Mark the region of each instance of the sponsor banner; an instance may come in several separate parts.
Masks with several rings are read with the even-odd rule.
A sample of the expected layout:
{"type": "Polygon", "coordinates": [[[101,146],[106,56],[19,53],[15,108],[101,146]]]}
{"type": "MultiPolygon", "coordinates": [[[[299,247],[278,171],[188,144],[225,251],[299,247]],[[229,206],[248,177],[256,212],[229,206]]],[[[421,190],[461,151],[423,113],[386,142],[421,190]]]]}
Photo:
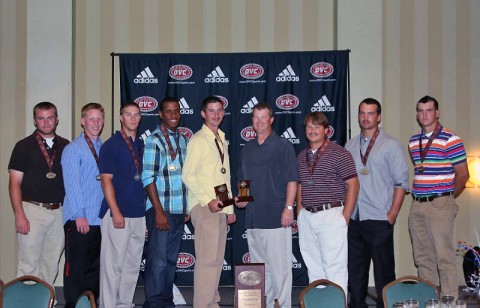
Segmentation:
{"type": "MultiPolygon", "coordinates": [[[[348,51],[242,53],[196,54],[118,54],[120,64],[121,102],[133,101],[139,105],[142,113],[142,119],[139,129],[140,136],[145,139],[156,129],[159,123],[158,113],[162,99],[167,96],[175,97],[179,100],[181,117],[179,131],[189,139],[201,128],[203,121],[201,114],[201,102],[206,96],[216,95],[220,98],[225,109],[225,115],[221,128],[225,132],[229,149],[233,194],[236,195],[236,170],[242,147],[256,137],[252,124],[253,109],[258,103],[267,102],[272,107],[274,118],[273,127],[276,133],[289,141],[298,153],[307,146],[303,124],[304,118],[308,112],[319,111],[325,113],[329,121],[328,138],[342,145],[347,141],[347,121],[348,51]]],[[[237,210],[237,223],[230,225],[221,280],[222,284],[233,284],[233,265],[249,260],[247,240],[248,233],[244,230],[245,212],[237,210]]],[[[189,257],[195,258],[194,247],[195,230],[189,221],[184,230],[181,250],[183,254],[179,262],[176,281],[178,285],[193,285],[193,266],[188,267],[189,257]]],[[[294,281],[294,285],[308,285],[307,271],[299,252],[297,226],[292,227],[293,245],[293,253],[296,261],[292,264],[294,281]]]]}

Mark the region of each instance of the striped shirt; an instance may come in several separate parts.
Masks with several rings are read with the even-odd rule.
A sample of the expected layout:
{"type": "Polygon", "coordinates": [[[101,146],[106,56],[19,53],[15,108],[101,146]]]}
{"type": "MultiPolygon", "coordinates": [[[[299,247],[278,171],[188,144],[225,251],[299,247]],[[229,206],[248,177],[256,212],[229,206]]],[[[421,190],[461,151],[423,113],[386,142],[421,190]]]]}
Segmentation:
{"type": "MultiPolygon", "coordinates": [[[[181,214],[186,213],[187,195],[187,191],[181,177],[188,143],[187,138],[177,130],[176,132],[167,131],[173,150],[177,153],[173,162],[167,142],[159,126],[146,140],[144,149],[142,178],[143,186],[145,187],[154,182],[156,183],[159,199],[165,212],[172,214],[181,214]]],[[[146,209],[152,208],[152,203],[147,196],[146,209]]]]}
{"type": "Polygon", "coordinates": [[[419,141],[421,135],[422,141],[422,149],[425,149],[427,143],[430,135],[426,135],[420,132],[411,137],[409,141],[409,149],[412,160],[415,166],[423,166],[425,171],[419,172],[418,168],[415,168],[412,192],[415,195],[428,195],[454,191],[455,175],[454,165],[466,162],[466,153],[462,139],[457,136],[451,131],[445,128],[441,128],[431,145],[423,163],[421,163],[419,141]]]}
{"type": "MultiPolygon", "coordinates": [[[[70,220],[74,221],[77,218],[87,218],[89,225],[99,226],[102,220],[98,217],[102,201],[104,197],[100,181],[96,180],[97,175],[99,175],[99,171],[97,163],[87,143],[84,138],[84,131],[80,136],[65,147],[61,160],[66,195],[65,196],[63,208],[63,222],[70,220]]],[[[97,141],[91,140],[94,148],[98,156],[102,142],[100,138],[97,141]]]]}
{"type": "Polygon", "coordinates": [[[310,175],[306,159],[306,154],[311,164],[314,162],[314,156],[319,154],[318,149],[315,154],[308,148],[299,153],[297,159],[301,188],[302,206],[307,207],[328,203],[332,203],[345,200],[346,192],[347,188],[345,182],[350,179],[357,177],[355,166],[352,156],[348,151],[339,145],[333,142],[326,147],[324,152],[318,162],[313,171],[313,176],[310,175]],[[309,184],[309,179],[313,179],[314,184],[309,184]]]}

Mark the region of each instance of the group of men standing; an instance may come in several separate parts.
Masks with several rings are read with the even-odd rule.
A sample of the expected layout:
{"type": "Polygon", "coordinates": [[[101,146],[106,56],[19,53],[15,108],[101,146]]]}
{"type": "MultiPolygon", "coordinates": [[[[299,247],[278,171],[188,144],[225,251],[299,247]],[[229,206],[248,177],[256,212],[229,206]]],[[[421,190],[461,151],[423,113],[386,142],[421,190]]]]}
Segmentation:
{"type": "MultiPolygon", "coordinates": [[[[129,307],[132,302],[143,250],[146,256],[145,277],[145,307],[174,307],[172,290],[184,224],[190,217],[195,228],[194,307],[218,307],[220,296],[218,289],[226,245],[227,225],[236,222],[234,209],[217,198],[215,187],[224,186],[231,192],[231,181],[228,143],[220,127],[225,113],[222,101],[215,95],[202,100],[201,114],[205,124],[189,140],[179,132],[180,108],[177,99],[167,97],[160,104],[159,115],[161,123],[144,142],[136,133],[142,114],[135,103],[123,103],[120,112],[121,129],[102,145],[100,135],[103,128],[104,110],[100,104],[88,103],[81,110],[82,134],[70,143],[54,133],[58,122],[57,108],[49,102],[38,103],[33,110],[35,132],[15,145],[9,165],[10,179],[9,187],[19,245],[17,275],[36,275],[52,285],[58,272],[58,260],[65,246],[64,293],[67,307],[73,307],[83,290],[92,290],[99,299],[100,307],[129,307]]],[[[272,130],[273,114],[270,105],[263,103],[254,105],[252,123],[257,137],[245,145],[240,156],[237,179],[253,181],[250,192],[256,200],[249,203],[234,198],[237,208],[246,208],[247,239],[251,262],[265,263],[265,282],[267,307],[273,307],[276,300],[281,307],[291,307],[292,270],[292,227],[296,202],[300,249],[308,271],[309,280],[328,279],[350,292],[350,307],[366,307],[370,262],[373,261],[378,307],[383,307],[382,288],[395,279],[393,227],[409,186],[408,167],[402,144],[381,129],[381,104],[373,98],[366,98],[358,106],[359,135],[348,141],[344,148],[327,139],[328,120],[322,112],[313,112],[306,115],[304,122],[308,147],[296,156],[293,145],[272,130]]],[[[458,296],[453,239],[454,221],[458,208],[455,201],[469,178],[463,141],[451,131],[440,126],[438,104],[435,98],[426,96],[417,103],[417,120],[422,129],[409,140],[409,152],[415,167],[409,221],[414,257],[419,276],[441,286],[441,293],[458,296]]]]}

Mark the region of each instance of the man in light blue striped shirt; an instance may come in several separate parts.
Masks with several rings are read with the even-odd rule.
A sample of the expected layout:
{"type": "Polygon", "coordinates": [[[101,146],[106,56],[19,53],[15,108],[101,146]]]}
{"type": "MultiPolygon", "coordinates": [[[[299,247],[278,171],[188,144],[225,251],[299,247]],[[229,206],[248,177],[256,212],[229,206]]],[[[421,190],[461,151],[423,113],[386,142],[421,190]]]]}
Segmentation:
{"type": "Polygon", "coordinates": [[[173,294],[172,290],[175,276],[177,260],[183,233],[186,211],[186,199],[187,195],[186,188],[181,179],[183,165],[186,153],[187,139],[178,129],[180,117],[180,106],[178,100],[167,96],[160,104],[159,115],[162,121],[161,125],[147,138],[144,149],[142,178],[143,184],[148,196],[146,208],[146,221],[148,233],[148,239],[146,243],[145,288],[145,300],[144,308],[155,307],[175,307],[173,300],[173,294]]]}
{"type": "Polygon", "coordinates": [[[98,216],[102,201],[104,196],[101,188],[98,164],[98,156],[102,142],[99,136],[103,128],[104,120],[104,109],[99,103],[88,103],[81,109],[81,124],[84,130],[77,139],[73,140],[64,150],[61,161],[64,178],[65,194],[63,209],[63,216],[65,236],[64,294],[66,302],[65,307],[74,307],[78,298],[84,290],[91,290],[97,298],[99,294],[99,275],[101,235],[100,226],[101,220],[98,216]]]}

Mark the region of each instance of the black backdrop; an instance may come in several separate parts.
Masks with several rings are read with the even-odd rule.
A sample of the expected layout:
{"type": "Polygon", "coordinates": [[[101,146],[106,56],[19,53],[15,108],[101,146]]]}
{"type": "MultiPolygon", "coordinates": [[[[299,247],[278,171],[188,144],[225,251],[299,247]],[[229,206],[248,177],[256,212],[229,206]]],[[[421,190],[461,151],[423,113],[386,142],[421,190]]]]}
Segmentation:
{"type": "MultiPolygon", "coordinates": [[[[329,138],[343,146],[347,139],[348,99],[348,50],[340,51],[248,53],[204,54],[124,54],[112,53],[112,76],[114,72],[113,56],[119,56],[120,67],[121,102],[134,101],[141,107],[142,119],[139,130],[142,138],[146,138],[159,124],[158,109],[159,102],[166,96],[172,96],[179,99],[181,107],[181,130],[188,138],[201,127],[203,120],[200,115],[201,102],[206,96],[217,95],[222,99],[226,113],[221,128],[225,132],[229,145],[229,150],[233,188],[236,182],[237,161],[242,147],[247,141],[255,137],[251,124],[252,107],[259,102],[268,102],[272,106],[275,120],[273,124],[274,130],[292,143],[298,154],[307,144],[304,133],[303,120],[306,114],[311,111],[323,111],[330,121],[329,138]]],[[[221,280],[222,285],[233,285],[233,264],[249,263],[248,248],[244,226],[244,212],[236,208],[237,218],[236,224],[230,225],[221,280]]],[[[193,266],[195,261],[194,244],[194,229],[190,221],[185,227],[180,255],[177,264],[177,285],[193,285],[193,266]]],[[[308,285],[307,271],[302,259],[298,244],[298,229],[296,225],[292,228],[293,238],[293,285],[308,285]]]]}

